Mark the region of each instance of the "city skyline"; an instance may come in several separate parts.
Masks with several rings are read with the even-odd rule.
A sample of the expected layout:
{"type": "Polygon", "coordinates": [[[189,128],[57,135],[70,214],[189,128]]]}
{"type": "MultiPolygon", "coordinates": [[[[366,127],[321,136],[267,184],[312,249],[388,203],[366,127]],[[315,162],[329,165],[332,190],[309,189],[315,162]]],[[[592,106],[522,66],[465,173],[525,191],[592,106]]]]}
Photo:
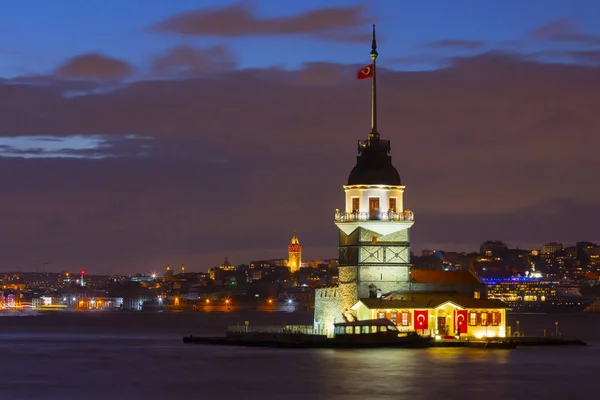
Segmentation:
{"type": "Polygon", "coordinates": [[[146,13],[132,13],[141,3],[126,0],[103,11],[100,3],[55,2],[53,7],[38,1],[11,3],[3,17],[20,23],[0,22],[13,44],[0,49],[0,113],[5,126],[0,135],[1,190],[3,270],[31,270],[47,261],[61,270],[93,270],[97,273],[133,272],[166,265],[218,265],[226,255],[232,260],[281,258],[293,232],[297,229],[307,259],[337,257],[334,209],[343,207],[343,185],[355,160],[357,140],[365,139],[370,129],[369,84],[355,79],[357,69],[369,63],[371,22],[378,23],[379,131],[392,142],[392,159],[407,189],[405,203],[417,220],[411,240],[416,253],[429,248],[463,251],[490,239],[501,239],[513,246],[538,247],[548,242],[600,241],[596,230],[589,222],[600,218],[600,190],[592,184],[600,163],[596,155],[599,99],[593,94],[600,89],[600,32],[590,16],[600,7],[592,2],[545,2],[543,8],[511,2],[500,5],[449,7],[440,1],[402,7],[393,2],[330,1],[325,7],[314,1],[285,6],[273,1],[205,3],[224,7],[194,10],[198,2],[147,2],[146,13]],[[40,13],[29,18],[21,4],[35,5],[40,13]],[[427,14],[426,7],[443,7],[448,13],[427,14]],[[74,19],[66,20],[65,7],[72,7],[74,19]],[[34,26],[43,15],[45,23],[34,26]]]}

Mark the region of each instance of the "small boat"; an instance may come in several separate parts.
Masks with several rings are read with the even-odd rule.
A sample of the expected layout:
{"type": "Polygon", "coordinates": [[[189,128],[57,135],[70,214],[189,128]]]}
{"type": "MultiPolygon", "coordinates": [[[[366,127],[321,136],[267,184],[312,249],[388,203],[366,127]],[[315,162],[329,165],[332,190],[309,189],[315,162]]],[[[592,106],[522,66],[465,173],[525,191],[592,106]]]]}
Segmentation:
{"type": "Polygon", "coordinates": [[[415,332],[401,333],[389,319],[368,320],[339,323],[334,325],[334,337],[303,333],[297,333],[286,329],[276,332],[271,331],[267,332],[230,332],[224,337],[204,337],[188,336],[183,338],[184,343],[192,344],[222,345],[256,347],[295,348],[422,348],[430,346],[432,338],[420,336],[415,332]]]}
{"type": "Polygon", "coordinates": [[[393,322],[385,318],[381,319],[367,320],[338,323],[334,325],[334,337],[330,339],[331,347],[341,348],[348,347],[364,348],[383,347],[394,347],[417,348],[429,347],[432,338],[420,336],[415,332],[399,332],[397,328],[393,322]]]}

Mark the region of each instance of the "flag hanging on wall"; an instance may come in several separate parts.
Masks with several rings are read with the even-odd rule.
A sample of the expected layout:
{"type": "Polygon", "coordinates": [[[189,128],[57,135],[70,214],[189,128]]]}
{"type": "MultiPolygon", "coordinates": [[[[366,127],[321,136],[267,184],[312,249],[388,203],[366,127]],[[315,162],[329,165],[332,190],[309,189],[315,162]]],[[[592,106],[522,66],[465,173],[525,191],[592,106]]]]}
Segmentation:
{"type": "Polygon", "coordinates": [[[466,334],[468,330],[468,310],[456,310],[455,313],[455,331],[459,331],[457,330],[460,329],[460,334],[466,334]]]}
{"type": "Polygon", "coordinates": [[[417,329],[428,329],[428,310],[415,310],[414,313],[414,328],[417,329]]]}

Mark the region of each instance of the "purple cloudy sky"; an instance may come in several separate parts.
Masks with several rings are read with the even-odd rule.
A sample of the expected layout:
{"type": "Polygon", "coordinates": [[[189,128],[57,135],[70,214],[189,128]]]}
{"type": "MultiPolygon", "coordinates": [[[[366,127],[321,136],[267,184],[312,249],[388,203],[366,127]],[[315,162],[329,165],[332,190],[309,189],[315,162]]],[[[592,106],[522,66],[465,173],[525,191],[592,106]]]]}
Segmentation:
{"type": "Polygon", "coordinates": [[[5,0],[0,18],[0,121],[0,232],[1,270],[37,270],[47,261],[51,271],[86,269],[90,274],[146,272],[184,264],[192,271],[206,270],[228,256],[233,263],[286,256],[286,247],[293,230],[297,228],[307,259],[336,257],[338,241],[332,213],[343,204],[343,185],[356,159],[356,142],[370,131],[369,82],[355,80],[355,70],[369,63],[370,24],[378,25],[380,102],[379,129],[383,137],[392,140],[392,156],[406,187],[405,204],[417,215],[412,237],[413,249],[475,250],[484,239],[501,239],[514,246],[538,246],[553,239],[569,243],[579,240],[599,241],[600,193],[597,175],[600,165],[600,30],[595,18],[600,12],[597,1],[395,1],[230,1],[54,0],[5,0]]]}

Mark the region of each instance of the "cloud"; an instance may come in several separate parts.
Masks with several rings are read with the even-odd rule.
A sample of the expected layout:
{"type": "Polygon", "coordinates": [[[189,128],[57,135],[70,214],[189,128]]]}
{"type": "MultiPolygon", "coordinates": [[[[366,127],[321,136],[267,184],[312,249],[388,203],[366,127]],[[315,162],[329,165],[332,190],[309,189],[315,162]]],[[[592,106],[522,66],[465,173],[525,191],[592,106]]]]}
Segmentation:
{"type": "Polygon", "coordinates": [[[556,42],[578,42],[582,44],[595,45],[600,45],[600,36],[585,34],[581,31],[579,24],[575,20],[568,18],[562,18],[541,26],[532,31],[527,37],[532,40],[556,42]]]}
{"type": "Polygon", "coordinates": [[[238,64],[237,60],[227,47],[219,45],[208,48],[200,49],[186,45],[182,45],[169,50],[166,54],[156,57],[153,61],[151,68],[154,73],[160,75],[197,75],[204,76],[209,73],[220,72],[234,69],[238,64]]]}
{"type": "Polygon", "coordinates": [[[76,158],[101,159],[109,157],[132,157],[148,155],[151,147],[148,138],[140,137],[133,135],[72,135],[70,136],[32,136],[10,137],[0,137],[0,157],[47,158],[76,158]]]}
{"type": "Polygon", "coordinates": [[[386,60],[390,65],[397,66],[404,68],[413,66],[417,66],[422,70],[424,66],[435,70],[449,66],[452,64],[453,58],[446,55],[437,54],[419,54],[410,56],[396,57],[390,58],[386,60]]]}
{"type": "Polygon", "coordinates": [[[543,62],[552,62],[573,63],[581,65],[600,65],[600,50],[546,50],[538,52],[525,55],[525,57],[534,60],[539,60],[543,62]]]}
{"type": "Polygon", "coordinates": [[[276,35],[307,34],[330,39],[347,41],[364,39],[363,35],[358,35],[352,30],[371,21],[366,15],[367,5],[359,5],[335,8],[322,8],[290,16],[271,18],[259,16],[247,3],[243,2],[220,8],[207,8],[183,13],[154,24],[150,29],[155,32],[188,35],[209,35],[225,37],[238,37],[254,35],[276,35]]]}
{"type": "MultiPolygon", "coordinates": [[[[204,270],[221,262],[227,254],[236,262],[285,256],[292,231],[297,228],[307,258],[336,257],[337,229],[332,221],[334,210],[343,206],[343,186],[355,162],[357,140],[365,139],[370,130],[370,82],[355,80],[356,66],[327,63],[310,63],[297,70],[269,69],[222,69],[201,80],[196,76],[121,83],[117,89],[96,94],[99,87],[113,88],[114,82],[82,85],[78,96],[64,96],[75,87],[74,82],[48,79],[43,85],[24,82],[0,82],[0,118],[3,122],[2,136],[98,136],[115,142],[103,159],[0,157],[0,171],[7,171],[0,180],[0,243],[5,269],[33,269],[45,260],[58,270],[85,267],[92,273],[143,272],[185,263],[189,270],[204,270]],[[127,134],[148,140],[122,140],[127,134]]],[[[393,161],[406,185],[405,205],[417,214],[412,238],[414,250],[449,243],[460,249],[476,249],[481,241],[497,238],[516,245],[522,242],[542,244],[550,240],[597,240],[584,223],[595,219],[600,205],[600,187],[591,183],[597,181],[600,115],[600,67],[543,63],[514,54],[488,53],[449,60],[446,68],[431,71],[401,72],[378,68],[379,129],[383,138],[391,140],[393,161]]],[[[40,143],[31,147],[44,148],[49,145],[40,143]]]]}
{"type": "Polygon", "coordinates": [[[569,53],[575,62],[586,63],[600,64],[600,50],[582,50],[580,51],[573,51],[569,53]]]}
{"type": "Polygon", "coordinates": [[[474,50],[482,48],[486,43],[480,41],[466,40],[451,40],[442,40],[431,42],[425,43],[424,47],[432,49],[453,49],[474,50]]]}
{"type": "Polygon", "coordinates": [[[134,73],[134,69],[127,63],[123,61],[96,53],[88,53],[73,58],[67,61],[55,71],[55,76],[63,78],[89,79],[96,80],[119,80],[130,76],[134,73]]]}

